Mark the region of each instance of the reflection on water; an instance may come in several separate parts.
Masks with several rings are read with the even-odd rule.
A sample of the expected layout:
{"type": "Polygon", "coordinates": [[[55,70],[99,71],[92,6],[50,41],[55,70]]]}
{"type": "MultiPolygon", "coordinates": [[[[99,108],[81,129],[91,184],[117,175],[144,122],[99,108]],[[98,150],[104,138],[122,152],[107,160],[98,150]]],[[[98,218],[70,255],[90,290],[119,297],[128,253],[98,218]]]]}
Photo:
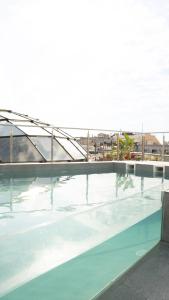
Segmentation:
{"type": "Polygon", "coordinates": [[[126,174],[120,175],[122,174],[117,174],[117,185],[118,187],[122,187],[124,191],[125,190],[130,188],[134,188],[134,185],[132,177],[130,174],[126,174]]]}
{"type": "Polygon", "coordinates": [[[23,202],[28,201],[30,206],[29,212],[37,210],[34,210],[32,204],[32,200],[37,202],[39,198],[43,196],[47,196],[47,201],[49,205],[41,209],[41,204],[36,203],[39,207],[38,211],[41,210],[47,210],[52,208],[54,200],[53,192],[56,187],[58,188],[65,184],[69,179],[70,181],[71,176],[61,176],[63,177],[35,178],[12,178],[0,180],[0,215],[8,212],[17,212],[17,208],[20,212],[20,210],[23,206],[23,202]],[[6,208],[5,212],[3,208],[6,208]]]}
{"type": "Polygon", "coordinates": [[[0,180],[0,247],[1,251],[0,262],[0,295],[10,290],[52,268],[67,261],[85,251],[99,244],[129,227],[155,212],[161,207],[161,198],[160,191],[162,186],[160,178],[144,178],[136,177],[131,174],[125,174],[105,173],[101,174],[80,175],[40,178],[41,177],[23,178],[9,178],[0,180]]]}
{"type": "Polygon", "coordinates": [[[41,177],[23,178],[16,178],[0,179],[0,218],[12,217],[10,213],[32,212],[49,210],[64,211],[73,211],[80,206],[102,204],[140,192],[143,196],[144,189],[150,188],[153,186],[161,183],[161,179],[159,178],[154,179],[141,177],[140,178],[130,174],[93,174],[89,175],[68,176],[39,178],[41,177]]]}

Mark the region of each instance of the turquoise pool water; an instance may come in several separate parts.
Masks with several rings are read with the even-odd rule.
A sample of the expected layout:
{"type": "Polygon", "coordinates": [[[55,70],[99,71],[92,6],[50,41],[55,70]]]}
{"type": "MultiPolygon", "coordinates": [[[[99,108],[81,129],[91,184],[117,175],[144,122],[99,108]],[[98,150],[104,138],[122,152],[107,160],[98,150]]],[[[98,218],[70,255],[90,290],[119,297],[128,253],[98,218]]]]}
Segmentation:
{"type": "Polygon", "coordinates": [[[122,273],[157,243],[160,237],[161,210],[161,190],[164,185],[168,186],[168,181],[160,178],[140,178],[130,174],[122,175],[111,173],[41,178],[8,178],[0,180],[0,223],[1,227],[0,238],[1,255],[0,260],[0,298],[5,299],[25,299],[47,299],[72,300],[91,299],[109,283],[122,273]]]}

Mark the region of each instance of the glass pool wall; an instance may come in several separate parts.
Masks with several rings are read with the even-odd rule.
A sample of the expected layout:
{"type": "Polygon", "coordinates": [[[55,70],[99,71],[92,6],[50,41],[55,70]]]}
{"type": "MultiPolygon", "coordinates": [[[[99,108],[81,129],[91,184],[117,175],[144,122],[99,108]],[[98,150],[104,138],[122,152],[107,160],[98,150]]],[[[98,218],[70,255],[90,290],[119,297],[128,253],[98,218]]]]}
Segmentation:
{"type": "Polygon", "coordinates": [[[85,300],[90,299],[98,293],[108,284],[120,275],[155,245],[160,240],[161,212],[161,190],[169,185],[169,181],[162,178],[137,177],[131,174],[104,173],[104,174],[77,175],[46,177],[32,177],[24,178],[8,177],[0,179],[0,223],[1,227],[0,238],[1,255],[0,260],[0,298],[16,300],[23,299],[50,299],[85,300]]]}

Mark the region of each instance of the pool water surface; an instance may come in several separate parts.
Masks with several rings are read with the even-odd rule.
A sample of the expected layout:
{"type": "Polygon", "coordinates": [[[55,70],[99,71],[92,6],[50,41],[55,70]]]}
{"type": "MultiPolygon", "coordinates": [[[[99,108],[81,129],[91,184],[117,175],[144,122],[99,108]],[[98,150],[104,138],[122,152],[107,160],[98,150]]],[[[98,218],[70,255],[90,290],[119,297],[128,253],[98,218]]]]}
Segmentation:
{"type": "Polygon", "coordinates": [[[109,283],[121,274],[141,257],[159,241],[160,237],[161,211],[161,190],[168,185],[168,181],[161,178],[153,178],[139,177],[129,174],[103,173],[105,174],[74,175],[53,177],[5,178],[0,180],[0,246],[1,250],[0,263],[0,296],[4,299],[35,299],[84,300],[91,299],[109,283]],[[42,289],[46,284],[46,294],[42,289]],[[54,281],[54,286],[50,283],[54,281]]]}

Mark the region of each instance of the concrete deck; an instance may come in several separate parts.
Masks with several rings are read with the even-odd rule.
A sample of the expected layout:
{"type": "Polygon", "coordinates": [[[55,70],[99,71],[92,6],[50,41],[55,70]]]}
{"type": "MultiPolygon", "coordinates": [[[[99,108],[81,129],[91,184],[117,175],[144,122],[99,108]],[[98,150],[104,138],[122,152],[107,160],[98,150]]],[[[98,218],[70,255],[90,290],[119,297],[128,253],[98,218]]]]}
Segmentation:
{"type": "Polygon", "coordinates": [[[130,300],[169,300],[169,243],[161,242],[156,246],[142,259],[132,268],[122,276],[116,282],[111,285],[99,296],[94,299],[101,300],[123,300],[121,299],[130,300]]]}

